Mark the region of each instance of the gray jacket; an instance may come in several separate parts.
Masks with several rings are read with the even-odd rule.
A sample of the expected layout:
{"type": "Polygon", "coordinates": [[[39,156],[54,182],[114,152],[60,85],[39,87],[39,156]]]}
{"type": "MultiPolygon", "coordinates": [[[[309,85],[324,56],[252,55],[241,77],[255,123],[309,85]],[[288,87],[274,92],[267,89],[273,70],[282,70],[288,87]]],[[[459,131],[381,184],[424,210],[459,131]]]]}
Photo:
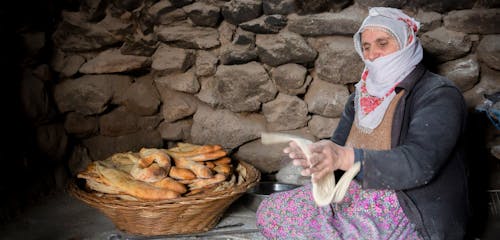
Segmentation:
{"type": "MultiPolygon", "coordinates": [[[[466,107],[461,93],[452,82],[441,76],[429,72],[421,63],[397,86],[396,91],[405,90],[405,94],[401,99],[395,111],[392,129],[392,149],[383,151],[360,149],[355,149],[355,161],[362,162],[362,169],[358,179],[364,188],[379,189],[395,189],[400,204],[407,216],[422,236],[426,239],[464,239],[468,209],[468,194],[464,155],[461,145],[466,119],[466,107]]],[[[347,103],[338,126],[331,139],[339,145],[344,145],[354,120],[353,93],[347,103]]]]}

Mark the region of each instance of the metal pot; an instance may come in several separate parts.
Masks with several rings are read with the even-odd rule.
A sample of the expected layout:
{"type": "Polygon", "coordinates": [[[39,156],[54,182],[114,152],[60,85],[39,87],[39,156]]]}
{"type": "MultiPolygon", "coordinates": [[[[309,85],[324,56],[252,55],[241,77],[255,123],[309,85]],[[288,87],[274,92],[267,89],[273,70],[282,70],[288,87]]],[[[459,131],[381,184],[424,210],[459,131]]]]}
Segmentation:
{"type": "Polygon", "coordinates": [[[300,186],[300,185],[289,184],[285,183],[271,182],[259,182],[254,186],[246,191],[245,196],[245,205],[250,209],[256,212],[261,202],[271,194],[273,193],[291,190],[300,186]]]}

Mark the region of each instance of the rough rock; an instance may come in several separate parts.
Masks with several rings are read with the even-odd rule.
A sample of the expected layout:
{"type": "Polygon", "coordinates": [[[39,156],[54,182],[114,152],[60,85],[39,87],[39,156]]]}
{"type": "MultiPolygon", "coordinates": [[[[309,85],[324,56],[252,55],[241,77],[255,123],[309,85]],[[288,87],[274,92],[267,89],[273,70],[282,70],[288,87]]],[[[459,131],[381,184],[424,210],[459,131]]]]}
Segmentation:
{"type": "Polygon", "coordinates": [[[200,105],[193,117],[193,124],[191,130],[191,135],[193,143],[198,144],[219,144],[224,148],[230,150],[238,147],[242,144],[260,137],[261,132],[265,131],[265,120],[263,116],[259,114],[238,114],[225,109],[213,109],[207,106],[200,105]]]}
{"type": "Polygon", "coordinates": [[[314,61],[317,55],[317,52],[309,46],[302,36],[295,33],[284,31],[286,32],[281,32],[275,35],[265,35],[259,34],[256,38],[256,44],[258,48],[258,53],[260,61],[271,66],[278,66],[287,63],[308,63],[314,61]]]}
{"type": "Polygon", "coordinates": [[[305,96],[304,99],[307,104],[309,112],[321,115],[321,116],[335,118],[340,117],[343,111],[345,104],[349,97],[349,92],[346,86],[338,84],[334,84],[324,81],[318,79],[314,79],[311,84],[308,91],[305,96]]]}
{"type": "Polygon", "coordinates": [[[300,128],[306,126],[308,119],[309,121],[307,105],[303,100],[298,97],[280,93],[277,98],[262,105],[262,112],[266,118],[268,123],[266,128],[270,131],[276,131],[291,130],[300,128]]]}

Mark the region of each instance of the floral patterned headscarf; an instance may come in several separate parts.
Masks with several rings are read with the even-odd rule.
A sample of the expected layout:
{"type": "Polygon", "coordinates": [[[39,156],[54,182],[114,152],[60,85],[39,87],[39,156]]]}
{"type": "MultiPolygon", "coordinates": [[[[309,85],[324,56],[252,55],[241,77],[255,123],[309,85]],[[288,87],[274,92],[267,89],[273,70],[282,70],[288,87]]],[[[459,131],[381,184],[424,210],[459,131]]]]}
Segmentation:
{"type": "Polygon", "coordinates": [[[356,93],[355,106],[357,119],[356,123],[359,128],[366,132],[370,132],[380,124],[387,109],[389,104],[396,94],[395,89],[398,83],[404,79],[415,67],[423,59],[423,49],[416,35],[421,24],[398,9],[382,7],[374,7],[369,10],[369,15],[366,17],[358,31],[354,36],[354,41],[355,49],[365,63],[365,67],[360,80],[356,85],[356,93]],[[367,28],[379,28],[391,34],[397,41],[399,46],[399,50],[386,56],[379,57],[372,61],[364,58],[361,46],[361,34],[367,28]]]}

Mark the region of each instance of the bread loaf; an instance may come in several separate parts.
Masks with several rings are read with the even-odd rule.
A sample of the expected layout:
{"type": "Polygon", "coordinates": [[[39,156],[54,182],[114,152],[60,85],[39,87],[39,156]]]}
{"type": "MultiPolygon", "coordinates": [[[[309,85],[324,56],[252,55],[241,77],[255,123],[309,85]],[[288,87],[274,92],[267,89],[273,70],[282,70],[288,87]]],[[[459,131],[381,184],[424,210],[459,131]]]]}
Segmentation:
{"type": "Polygon", "coordinates": [[[177,166],[172,166],[169,173],[169,176],[172,178],[180,180],[188,180],[195,179],[196,177],[196,175],[190,170],[185,168],[175,167],[177,166]]]}
{"type": "Polygon", "coordinates": [[[206,166],[200,163],[190,160],[188,160],[184,158],[174,158],[175,165],[180,168],[185,168],[190,170],[199,178],[210,178],[214,175],[213,174],[212,170],[206,166]]]}
{"type": "Polygon", "coordinates": [[[133,179],[130,175],[122,171],[117,170],[113,168],[107,168],[101,164],[97,164],[97,168],[99,172],[109,183],[119,189],[123,192],[130,195],[141,199],[150,200],[156,200],[171,199],[175,198],[180,197],[180,193],[167,189],[159,188],[151,185],[145,182],[133,179]]]}
{"type": "Polygon", "coordinates": [[[151,184],[153,185],[153,186],[174,191],[180,194],[187,192],[187,189],[185,185],[181,183],[180,183],[173,179],[168,177],[166,177],[159,181],[151,184]]]}
{"type": "Polygon", "coordinates": [[[167,173],[164,168],[160,167],[157,163],[152,163],[149,167],[143,168],[141,168],[139,164],[135,165],[130,171],[130,175],[137,180],[140,180],[146,182],[156,182],[166,177],[167,173]]]}

